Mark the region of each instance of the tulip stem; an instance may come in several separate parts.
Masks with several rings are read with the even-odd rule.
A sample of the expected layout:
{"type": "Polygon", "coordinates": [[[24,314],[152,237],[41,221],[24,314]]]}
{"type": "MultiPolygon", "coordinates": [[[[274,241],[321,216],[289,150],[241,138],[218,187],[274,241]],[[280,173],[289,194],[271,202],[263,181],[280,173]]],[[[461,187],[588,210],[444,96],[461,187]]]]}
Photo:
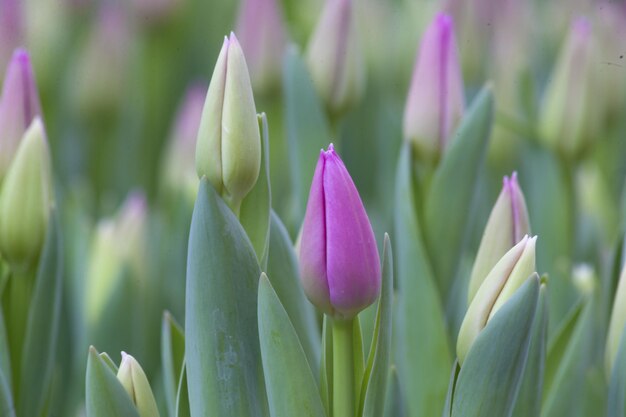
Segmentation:
{"type": "Polygon", "coordinates": [[[333,410],[332,417],[355,417],[355,380],[353,327],[354,321],[352,318],[347,320],[335,320],[332,325],[333,361],[333,395],[332,406],[333,410]]]}

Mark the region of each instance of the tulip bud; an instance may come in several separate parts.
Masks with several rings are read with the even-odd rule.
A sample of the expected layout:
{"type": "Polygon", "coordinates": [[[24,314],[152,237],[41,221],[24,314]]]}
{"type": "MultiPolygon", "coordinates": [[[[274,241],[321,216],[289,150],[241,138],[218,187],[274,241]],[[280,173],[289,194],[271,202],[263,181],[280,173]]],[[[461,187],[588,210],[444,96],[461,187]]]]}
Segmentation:
{"type": "Polygon", "coordinates": [[[185,195],[191,196],[195,199],[198,181],[194,166],[196,143],[197,136],[207,89],[204,85],[195,85],[189,88],[177,113],[164,157],[164,180],[167,188],[174,191],[183,190],[185,195]]]}
{"type": "Polygon", "coordinates": [[[25,50],[17,49],[14,53],[8,66],[3,86],[2,95],[0,99],[0,181],[2,181],[17,150],[20,141],[28,127],[36,116],[41,116],[41,108],[37,89],[29,56],[25,50]]]}
{"type": "Polygon", "coordinates": [[[36,263],[44,241],[53,199],[51,166],[50,155],[43,125],[40,119],[36,117],[24,135],[13,161],[10,166],[0,192],[0,253],[13,267],[20,268],[32,267],[36,263]]]}
{"type": "Polygon", "coordinates": [[[320,19],[309,43],[307,53],[307,60],[312,79],[331,116],[337,117],[346,111],[358,101],[363,93],[365,78],[365,66],[356,29],[354,12],[352,0],[327,0],[320,19]]]}
{"type": "Polygon", "coordinates": [[[260,135],[250,79],[244,55],[235,35],[231,33],[230,38],[226,38],[218,58],[208,90],[198,133],[196,149],[196,169],[199,177],[206,176],[213,186],[237,214],[242,200],[255,184],[259,175],[261,159],[261,148],[260,135]]]}
{"type": "Polygon", "coordinates": [[[328,151],[321,151],[311,187],[302,232],[299,257],[301,278],[305,292],[310,301],[325,313],[336,318],[349,319],[374,302],[379,295],[381,283],[380,261],[373,231],[358,192],[347,170],[331,144],[328,151]]]}
{"type": "Polygon", "coordinates": [[[405,108],[403,127],[405,140],[410,141],[419,157],[429,161],[437,161],[449,144],[464,112],[464,97],[463,84],[456,45],[453,20],[448,14],[438,14],[423,36],[416,62],[405,108]]]}
{"type": "Polygon", "coordinates": [[[120,382],[132,400],[136,407],[140,417],[160,417],[154,396],[147,378],[143,370],[135,358],[128,354],[122,351],[122,361],[118,370],[117,377],[120,382]]]}
{"type": "Polygon", "coordinates": [[[265,92],[277,86],[280,82],[283,54],[286,44],[287,35],[282,15],[277,0],[244,0],[241,5],[237,26],[237,32],[248,63],[252,82],[255,92],[265,92]]]}
{"type": "Polygon", "coordinates": [[[598,105],[592,98],[595,89],[593,72],[594,58],[594,47],[590,22],[583,18],[579,18],[573,22],[568,38],[559,57],[557,64],[546,88],[539,124],[539,132],[542,140],[550,147],[569,157],[576,157],[581,154],[594,138],[597,127],[597,109],[598,105]]]}
{"type": "Polygon", "coordinates": [[[530,233],[530,228],[528,214],[524,196],[517,182],[517,175],[515,171],[510,178],[504,177],[502,190],[492,210],[485,228],[472,270],[468,291],[468,302],[471,302],[488,273],[501,258],[509,250],[526,235],[530,233]]]}
{"type": "Polygon", "coordinates": [[[626,268],[622,268],[615,296],[607,335],[605,359],[605,363],[607,375],[610,377],[618,353],[623,332],[626,325],[626,268]]]}
{"type": "Polygon", "coordinates": [[[489,273],[478,290],[467,311],[460,329],[457,342],[457,356],[461,365],[478,335],[500,308],[511,298],[513,294],[535,271],[535,251],[536,237],[525,236],[522,240],[507,252],[498,262],[489,273]]]}

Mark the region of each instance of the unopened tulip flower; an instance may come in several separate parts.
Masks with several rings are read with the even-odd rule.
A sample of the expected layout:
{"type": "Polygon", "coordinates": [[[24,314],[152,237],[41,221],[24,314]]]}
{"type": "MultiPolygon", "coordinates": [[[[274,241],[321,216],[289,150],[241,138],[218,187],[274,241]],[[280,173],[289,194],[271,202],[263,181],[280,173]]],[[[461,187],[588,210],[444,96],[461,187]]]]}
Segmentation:
{"type": "Polygon", "coordinates": [[[584,18],[579,18],[573,22],[568,38],[559,57],[558,61],[546,88],[539,124],[539,132],[542,140],[549,146],[567,157],[578,157],[592,141],[596,133],[598,120],[598,104],[593,100],[594,88],[597,86],[593,69],[597,63],[594,59],[594,45],[591,25],[589,21],[584,18]]]}
{"type": "Polygon", "coordinates": [[[454,132],[462,117],[464,110],[464,89],[459,62],[453,20],[448,14],[438,14],[427,29],[422,39],[411,82],[404,113],[403,127],[405,140],[411,142],[418,157],[428,161],[437,161],[452,140],[454,132]]]}
{"type": "Polygon", "coordinates": [[[243,52],[235,35],[231,33],[230,37],[225,39],[214,70],[208,90],[198,133],[196,149],[196,168],[199,178],[206,176],[216,190],[230,206],[234,212],[238,213],[241,202],[255,184],[259,175],[261,160],[261,143],[256,111],[248,70],[243,52]]]}
{"type": "Polygon", "coordinates": [[[250,72],[252,84],[255,92],[265,92],[275,87],[280,83],[283,55],[287,39],[286,29],[280,7],[277,0],[243,0],[240,7],[236,33],[243,49],[250,72]]]}
{"type": "Polygon", "coordinates": [[[195,198],[198,181],[194,166],[195,158],[196,140],[207,90],[206,85],[193,85],[187,91],[175,118],[174,126],[171,132],[164,162],[164,179],[168,188],[174,190],[183,190],[185,195],[189,195],[195,198]]]}
{"type": "Polygon", "coordinates": [[[626,268],[622,268],[615,296],[607,335],[605,359],[606,375],[610,378],[616,358],[618,353],[623,332],[626,325],[626,268]]]}
{"type": "Polygon", "coordinates": [[[525,199],[517,180],[517,175],[515,171],[510,178],[504,177],[502,190],[492,210],[485,228],[472,270],[468,291],[468,303],[472,300],[487,275],[500,258],[526,235],[530,234],[530,224],[525,199]]]}
{"type": "Polygon", "coordinates": [[[16,268],[26,269],[32,267],[36,262],[44,242],[53,200],[51,164],[49,151],[43,125],[40,118],[36,117],[24,135],[13,161],[10,166],[0,191],[0,252],[3,258],[16,268]]]}
{"type": "Polygon", "coordinates": [[[461,365],[464,361],[475,339],[499,309],[511,298],[514,293],[535,271],[535,253],[536,237],[524,236],[521,241],[508,251],[498,262],[489,273],[478,290],[468,309],[460,329],[457,342],[457,356],[461,365]]]}
{"type": "Polygon", "coordinates": [[[17,49],[14,53],[8,66],[3,86],[2,95],[0,99],[0,181],[2,181],[17,150],[20,141],[28,127],[36,116],[41,116],[41,107],[32,67],[28,53],[22,49],[17,49]]]}
{"type": "Polygon", "coordinates": [[[140,417],[160,417],[154,396],[147,378],[139,363],[130,355],[122,351],[122,361],[118,370],[117,377],[120,382],[132,400],[136,407],[140,417]]]}
{"type": "Polygon", "coordinates": [[[331,116],[336,118],[358,102],[363,93],[365,80],[365,65],[355,24],[355,14],[352,0],[326,0],[323,12],[309,43],[306,57],[312,79],[331,116]]]}
{"type": "Polygon", "coordinates": [[[374,302],[380,291],[381,281],[380,260],[372,228],[357,190],[347,170],[331,144],[327,151],[321,151],[311,186],[302,232],[299,257],[301,278],[305,292],[311,302],[326,314],[336,318],[349,319],[374,302]]]}

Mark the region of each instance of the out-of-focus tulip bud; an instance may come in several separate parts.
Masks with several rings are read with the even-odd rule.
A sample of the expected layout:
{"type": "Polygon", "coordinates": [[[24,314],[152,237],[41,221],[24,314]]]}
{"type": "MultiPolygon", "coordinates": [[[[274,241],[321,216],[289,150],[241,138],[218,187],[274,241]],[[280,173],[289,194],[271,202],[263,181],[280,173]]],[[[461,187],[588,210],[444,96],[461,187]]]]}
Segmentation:
{"type": "Polygon", "coordinates": [[[13,268],[27,269],[35,265],[44,242],[53,200],[53,192],[50,155],[43,125],[40,119],[36,117],[24,135],[13,161],[10,166],[0,192],[0,252],[13,268]]]}
{"type": "Polygon", "coordinates": [[[504,177],[502,190],[491,212],[485,228],[473,267],[468,289],[468,302],[471,302],[489,272],[501,258],[508,251],[526,235],[530,234],[530,224],[525,199],[517,180],[517,175],[515,171],[510,178],[504,177]]]}
{"type": "Polygon", "coordinates": [[[122,351],[122,360],[116,376],[132,400],[136,407],[140,417],[159,417],[159,413],[153,393],[147,378],[139,363],[130,355],[122,351]]]}
{"type": "Polygon", "coordinates": [[[525,236],[522,240],[507,252],[493,268],[487,276],[477,292],[468,309],[460,329],[457,342],[457,356],[461,365],[478,335],[496,313],[511,297],[514,293],[535,271],[535,253],[536,237],[525,236]]]}
{"type": "Polygon", "coordinates": [[[356,188],[347,170],[331,144],[327,152],[322,150],[313,178],[302,231],[299,254],[301,278],[305,292],[311,302],[325,313],[336,318],[349,319],[374,302],[379,295],[381,283],[380,261],[373,231],[366,212],[356,188]]]}
{"type": "Polygon", "coordinates": [[[125,268],[135,277],[145,276],[145,240],[147,224],[147,205],[144,195],[138,192],[134,192],[129,195],[114,218],[103,219],[98,224],[93,239],[90,252],[86,281],[86,303],[85,301],[87,323],[95,323],[101,317],[108,301],[115,290],[125,268]]]}
{"type": "Polygon", "coordinates": [[[198,184],[198,180],[195,168],[195,159],[196,141],[207,90],[206,85],[194,85],[189,88],[177,113],[164,157],[164,179],[167,189],[176,191],[183,190],[183,194],[195,198],[198,184]]]}
{"type": "Polygon", "coordinates": [[[607,335],[605,359],[606,373],[610,377],[618,353],[623,332],[626,325],[626,268],[622,268],[615,296],[607,335]]]}
{"type": "Polygon", "coordinates": [[[404,114],[404,138],[412,143],[417,156],[428,161],[437,161],[448,145],[464,111],[464,98],[463,83],[458,58],[452,17],[445,14],[438,14],[427,29],[422,39],[412,78],[404,114]]]}
{"type": "Polygon", "coordinates": [[[248,70],[243,52],[235,35],[231,33],[230,38],[226,38],[218,58],[208,90],[198,133],[196,149],[196,168],[199,178],[206,176],[213,186],[237,214],[242,200],[253,187],[258,179],[261,160],[261,143],[256,111],[248,70]]]}
{"type": "Polygon", "coordinates": [[[361,97],[364,89],[365,77],[365,66],[355,22],[355,15],[352,0],[327,0],[322,14],[308,45],[307,60],[312,79],[318,92],[324,101],[331,117],[336,118],[356,104],[361,97]]]}
{"type": "Polygon", "coordinates": [[[2,181],[17,150],[19,143],[25,132],[36,116],[41,116],[41,108],[37,89],[29,56],[24,49],[16,49],[8,66],[0,100],[0,181],[2,181]]]}
{"type": "Polygon", "coordinates": [[[243,0],[239,12],[236,32],[246,57],[254,90],[257,93],[267,92],[279,85],[282,66],[282,60],[287,38],[284,21],[277,0],[243,0]]]}
{"type": "Polygon", "coordinates": [[[81,52],[78,56],[75,93],[78,108],[83,112],[89,113],[115,110],[119,101],[124,95],[124,90],[128,73],[128,65],[130,31],[128,25],[127,17],[122,7],[114,2],[104,2],[98,14],[81,52]]]}
{"type": "MultiPolygon", "coordinates": [[[[23,43],[23,21],[22,0],[0,0],[0,68],[4,68],[9,59],[14,49],[23,43]]],[[[0,72],[0,77],[3,75],[0,72]]]]}
{"type": "Polygon", "coordinates": [[[598,105],[591,99],[595,85],[593,66],[597,63],[594,59],[594,46],[590,21],[583,18],[579,18],[573,22],[567,41],[562,50],[555,68],[546,88],[539,124],[540,135],[546,145],[556,150],[566,157],[574,158],[580,155],[592,141],[597,130],[598,116],[598,105]]]}

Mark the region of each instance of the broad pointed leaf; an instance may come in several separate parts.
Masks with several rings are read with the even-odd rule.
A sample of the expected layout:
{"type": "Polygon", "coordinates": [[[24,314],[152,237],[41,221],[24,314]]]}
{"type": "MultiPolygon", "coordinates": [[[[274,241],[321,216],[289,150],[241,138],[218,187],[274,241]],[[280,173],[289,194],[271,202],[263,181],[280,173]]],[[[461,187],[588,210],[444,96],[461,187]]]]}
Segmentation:
{"type": "Polygon", "coordinates": [[[204,177],[201,181],[192,219],[189,241],[186,292],[185,353],[191,415],[197,416],[255,417],[267,415],[267,404],[264,385],[257,327],[257,295],[258,281],[261,271],[253,248],[247,235],[237,219],[204,177]]]}
{"type": "Polygon", "coordinates": [[[325,417],[326,415],[317,385],[308,361],[292,324],[276,293],[273,289],[266,275],[262,274],[259,286],[258,315],[259,335],[263,360],[263,365],[269,404],[272,417],[290,417],[294,416],[311,417],[325,417]]]}

